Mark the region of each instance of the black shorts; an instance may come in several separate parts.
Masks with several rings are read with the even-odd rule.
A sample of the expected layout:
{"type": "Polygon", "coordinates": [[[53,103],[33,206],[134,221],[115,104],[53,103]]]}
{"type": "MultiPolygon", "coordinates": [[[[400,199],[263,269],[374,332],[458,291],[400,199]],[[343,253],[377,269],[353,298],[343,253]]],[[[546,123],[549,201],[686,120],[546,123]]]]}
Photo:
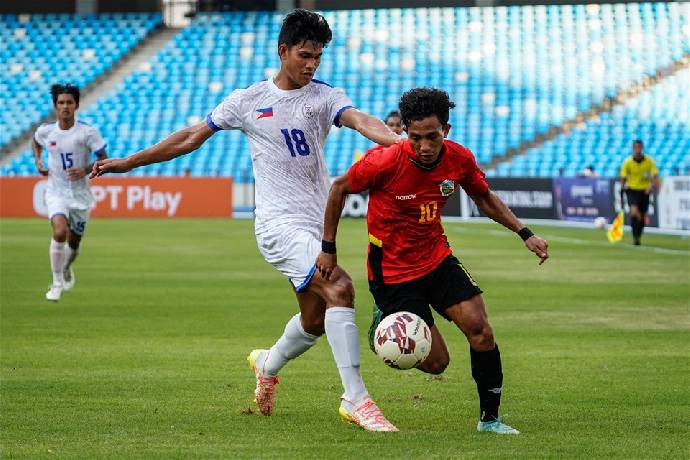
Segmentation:
{"type": "Polygon", "coordinates": [[[642,190],[638,190],[626,189],[626,194],[628,205],[630,206],[634,205],[638,207],[638,208],[642,214],[646,214],[648,210],[649,204],[649,195],[642,190]]]}
{"type": "Polygon", "coordinates": [[[417,279],[396,284],[386,284],[370,281],[369,286],[377,305],[382,312],[384,317],[400,311],[408,311],[416,314],[422,318],[429,327],[433,326],[434,320],[430,306],[446,319],[450,321],[445,312],[447,308],[482,293],[482,291],[457,258],[451,255],[446,258],[431,272],[417,279]]]}

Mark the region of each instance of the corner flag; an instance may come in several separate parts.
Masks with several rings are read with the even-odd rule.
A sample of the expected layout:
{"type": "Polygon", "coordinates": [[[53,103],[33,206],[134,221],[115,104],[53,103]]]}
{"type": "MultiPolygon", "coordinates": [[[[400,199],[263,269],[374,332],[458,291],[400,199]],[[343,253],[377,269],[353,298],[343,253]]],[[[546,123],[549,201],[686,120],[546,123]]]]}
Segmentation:
{"type": "Polygon", "coordinates": [[[621,210],[612,222],[607,232],[607,237],[609,242],[614,243],[619,242],[623,237],[624,215],[624,211],[621,210]]]}

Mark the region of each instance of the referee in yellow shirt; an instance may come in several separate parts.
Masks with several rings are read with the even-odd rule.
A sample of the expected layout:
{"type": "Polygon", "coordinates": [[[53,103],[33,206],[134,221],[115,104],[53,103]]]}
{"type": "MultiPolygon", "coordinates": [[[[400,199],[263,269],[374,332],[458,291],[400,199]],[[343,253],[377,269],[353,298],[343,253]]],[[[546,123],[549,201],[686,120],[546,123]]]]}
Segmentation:
{"type": "Polygon", "coordinates": [[[643,152],[643,142],[640,140],[634,140],[632,146],[633,155],[625,159],[620,169],[621,185],[626,194],[628,203],[630,210],[630,214],[634,245],[640,245],[640,241],[645,223],[645,216],[647,212],[649,204],[649,197],[654,185],[658,193],[660,186],[659,172],[654,160],[643,152]]]}

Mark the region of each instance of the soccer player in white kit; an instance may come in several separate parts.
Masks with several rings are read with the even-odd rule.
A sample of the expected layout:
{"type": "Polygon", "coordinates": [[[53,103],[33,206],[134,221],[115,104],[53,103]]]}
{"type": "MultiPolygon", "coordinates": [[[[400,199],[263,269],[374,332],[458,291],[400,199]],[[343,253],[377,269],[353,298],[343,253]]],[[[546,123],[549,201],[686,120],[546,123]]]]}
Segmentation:
{"type": "Polygon", "coordinates": [[[48,185],[45,197],[53,234],[49,249],[51,269],[53,276],[52,284],[45,296],[48,301],[59,301],[63,291],[71,290],[75,283],[75,276],[71,266],[79,252],[79,248],[94,200],[90,190],[88,174],[92,167],[91,156],[95,155],[99,159],[107,158],[106,145],[97,128],[74,118],[79,105],[80,92],[78,87],[68,84],[55,84],[50,88],[57,121],[41,125],[36,131],[32,144],[36,166],[40,174],[48,177],[48,185]],[[43,148],[48,149],[48,169],[44,167],[41,157],[43,148]]]}
{"type": "Polygon", "coordinates": [[[126,158],[100,161],[93,166],[92,177],[109,172],[125,172],[140,166],[168,160],[195,150],[217,131],[227,129],[240,129],[249,137],[256,183],[255,233],[259,249],[264,258],[289,279],[296,293],[301,312],[289,320],[283,334],[269,350],[254,350],[247,359],[256,376],[255,399],[262,414],[269,415],[273,412],[278,371],[289,361],[296,358],[313,346],[324,331],[331,347],[344,388],[339,411],[342,418],[371,431],[397,431],[369,396],[360,374],[360,354],[358,330],[355,321],[353,284],[348,274],[339,267],[328,281],[315,271],[315,262],[322,249],[335,250],[322,241],[323,216],[330,183],[323,153],[323,147],[331,125],[350,127],[380,145],[391,145],[402,139],[379,120],[354,108],[345,93],[313,78],[320,63],[323,47],[329,43],[332,35],[327,22],[321,15],[298,8],[285,17],[278,40],[278,52],[282,65],[275,77],[233,92],[207,116],[204,122],[176,132],[157,144],[126,158]]]}

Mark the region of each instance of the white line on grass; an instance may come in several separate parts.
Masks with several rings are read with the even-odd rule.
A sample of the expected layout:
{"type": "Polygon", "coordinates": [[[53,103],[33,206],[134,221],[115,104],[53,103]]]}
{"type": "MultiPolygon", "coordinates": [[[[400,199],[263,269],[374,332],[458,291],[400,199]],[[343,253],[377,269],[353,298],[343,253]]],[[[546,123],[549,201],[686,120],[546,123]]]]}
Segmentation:
{"type": "MultiPolygon", "coordinates": [[[[614,246],[610,243],[589,240],[562,236],[550,234],[539,234],[548,241],[556,241],[581,245],[605,247],[615,247],[638,251],[644,251],[664,254],[690,256],[690,251],[646,246],[636,246],[625,243],[620,243],[614,246]]],[[[493,236],[504,237],[515,237],[509,231],[493,230],[489,229],[481,232],[483,234],[489,234],[493,236]]],[[[459,233],[480,233],[466,228],[456,227],[452,227],[453,231],[459,233]]]]}

